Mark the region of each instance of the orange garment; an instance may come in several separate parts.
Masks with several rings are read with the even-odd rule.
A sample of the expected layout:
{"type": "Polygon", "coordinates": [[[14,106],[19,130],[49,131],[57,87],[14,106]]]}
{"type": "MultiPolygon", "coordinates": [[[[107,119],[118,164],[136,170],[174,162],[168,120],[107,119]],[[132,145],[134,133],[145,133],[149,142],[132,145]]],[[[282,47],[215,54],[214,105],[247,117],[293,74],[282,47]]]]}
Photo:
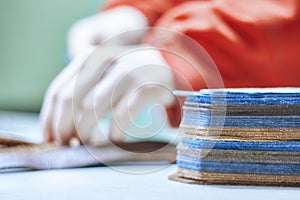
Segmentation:
{"type": "MultiPolygon", "coordinates": [[[[295,86],[300,87],[300,0],[209,0],[205,1],[155,0],[146,0],[142,1],[128,0],[113,0],[108,3],[107,8],[122,5],[130,5],[142,11],[149,20],[150,24],[155,27],[165,28],[179,32],[191,38],[206,50],[215,63],[222,77],[225,87],[264,87],[287,86],[295,86]]],[[[209,75],[207,67],[196,63],[201,63],[202,56],[197,55],[198,51],[190,44],[184,40],[178,40],[177,36],[162,37],[159,31],[151,31],[144,41],[160,48],[173,50],[184,57],[188,57],[193,61],[194,67],[189,63],[178,57],[166,52],[162,52],[169,65],[176,71],[175,80],[179,89],[188,89],[178,75],[183,76],[194,90],[214,86],[211,84],[209,86],[204,82],[207,78],[213,80],[216,77],[204,77],[209,75]],[[197,70],[203,72],[200,75],[197,70]]],[[[173,116],[178,116],[178,107],[170,110],[173,116]]],[[[172,117],[172,125],[178,124],[180,118],[172,117]]]]}

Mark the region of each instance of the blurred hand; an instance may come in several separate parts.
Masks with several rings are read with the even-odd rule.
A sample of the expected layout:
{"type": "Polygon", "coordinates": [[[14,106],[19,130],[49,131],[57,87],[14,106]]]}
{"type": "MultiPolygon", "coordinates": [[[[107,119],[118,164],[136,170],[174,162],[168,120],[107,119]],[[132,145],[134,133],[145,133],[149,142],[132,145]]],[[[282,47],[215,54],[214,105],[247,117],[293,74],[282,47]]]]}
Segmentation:
{"type": "Polygon", "coordinates": [[[68,47],[71,58],[73,58],[77,55],[79,55],[91,47],[95,47],[101,43],[105,40],[109,39],[109,42],[105,42],[105,45],[129,45],[138,44],[141,40],[145,34],[145,29],[142,29],[143,28],[147,27],[148,23],[147,18],[138,10],[132,7],[128,6],[120,6],[97,14],[93,16],[89,17],[78,22],[72,27],[69,33],[68,40],[68,47]],[[140,31],[135,31],[132,33],[126,34],[123,32],[141,28],[140,31]],[[123,33],[119,36],[120,33],[123,33]]]}
{"type": "Polygon", "coordinates": [[[99,47],[93,53],[82,55],[73,60],[53,82],[47,91],[41,113],[41,123],[45,134],[46,140],[51,141],[55,140],[63,144],[68,144],[72,137],[77,137],[84,143],[89,143],[91,139],[91,135],[93,128],[97,125],[98,120],[109,114],[113,117],[110,128],[110,138],[114,141],[122,141],[126,132],[132,121],[143,108],[152,104],[170,105],[174,102],[175,98],[172,94],[174,87],[172,71],[166,63],[159,51],[152,47],[138,46],[140,47],[110,47],[99,47]]]}

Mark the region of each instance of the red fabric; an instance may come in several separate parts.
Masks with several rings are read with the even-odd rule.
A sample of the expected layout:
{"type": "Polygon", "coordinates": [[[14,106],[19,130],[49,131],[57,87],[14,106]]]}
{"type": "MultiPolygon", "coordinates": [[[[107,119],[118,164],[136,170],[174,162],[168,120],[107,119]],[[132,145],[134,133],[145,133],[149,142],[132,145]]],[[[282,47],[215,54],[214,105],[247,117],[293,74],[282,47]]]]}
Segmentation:
{"type": "Polygon", "coordinates": [[[152,26],[157,20],[161,15],[174,6],[175,6],[185,1],[183,0],[110,0],[104,5],[104,9],[107,9],[118,6],[122,6],[126,5],[128,6],[132,6],[143,12],[148,19],[149,21],[150,26],[152,26]]]}
{"type": "MultiPolygon", "coordinates": [[[[300,86],[300,8],[300,0],[222,0],[200,1],[162,1],[141,1],[117,0],[115,5],[129,4],[141,10],[150,20],[157,27],[173,30],[179,32],[192,39],[206,50],[215,63],[222,77],[225,87],[253,87],[300,86]],[[148,6],[145,12],[145,8],[144,2],[148,6]]],[[[161,31],[151,31],[144,41],[162,49],[172,50],[179,55],[175,55],[167,51],[161,51],[169,65],[174,69],[175,80],[177,84],[177,88],[197,90],[208,87],[218,87],[214,82],[218,77],[210,74],[210,64],[206,65],[203,61],[203,52],[188,42],[179,38],[175,35],[162,36],[161,31]],[[208,86],[206,80],[211,80],[208,86]]],[[[173,125],[178,124],[178,116],[174,117],[177,107],[169,110],[172,116],[173,125]]]]}

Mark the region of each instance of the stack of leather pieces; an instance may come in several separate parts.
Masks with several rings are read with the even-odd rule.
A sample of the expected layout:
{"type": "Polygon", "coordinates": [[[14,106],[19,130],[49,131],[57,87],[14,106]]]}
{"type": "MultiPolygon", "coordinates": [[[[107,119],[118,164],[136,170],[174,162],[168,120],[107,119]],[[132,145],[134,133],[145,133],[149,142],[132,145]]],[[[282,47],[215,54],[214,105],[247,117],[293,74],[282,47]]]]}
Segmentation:
{"type": "Polygon", "coordinates": [[[300,186],[300,88],[253,88],[251,89],[226,89],[202,90],[199,92],[183,92],[177,91],[177,95],[187,96],[183,109],[183,118],[180,127],[183,138],[177,148],[177,160],[178,170],[176,174],[169,178],[187,183],[210,184],[243,185],[288,186],[300,186]]]}

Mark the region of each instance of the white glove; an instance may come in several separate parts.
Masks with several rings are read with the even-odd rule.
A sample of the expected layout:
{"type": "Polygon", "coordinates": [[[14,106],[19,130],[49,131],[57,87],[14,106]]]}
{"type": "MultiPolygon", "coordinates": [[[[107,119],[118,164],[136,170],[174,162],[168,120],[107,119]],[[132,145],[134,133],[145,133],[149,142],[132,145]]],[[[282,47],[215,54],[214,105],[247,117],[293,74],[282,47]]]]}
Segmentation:
{"type": "Polygon", "coordinates": [[[87,54],[77,58],[53,81],[46,94],[41,114],[41,120],[44,132],[47,140],[53,139],[67,145],[72,137],[78,137],[84,143],[90,143],[92,130],[97,124],[98,120],[109,114],[113,115],[110,129],[110,138],[114,141],[119,141],[124,139],[124,134],[134,118],[144,107],[155,104],[167,106],[172,104],[175,98],[171,92],[174,88],[173,75],[171,70],[158,50],[152,47],[138,46],[140,47],[114,47],[99,47],[85,60],[87,54]]]}
{"type": "Polygon", "coordinates": [[[68,36],[68,48],[71,58],[76,57],[74,56],[79,55],[92,47],[95,47],[105,40],[109,39],[109,42],[106,42],[105,45],[129,45],[138,44],[144,36],[146,32],[144,28],[148,26],[148,21],[144,14],[138,10],[132,7],[128,6],[120,6],[97,14],[82,20],[76,23],[71,29],[68,36]],[[137,30],[135,29],[140,29],[140,31],[135,31],[131,33],[125,34],[123,33],[132,30],[137,30]],[[121,35],[118,34],[122,33],[121,35]]]}

